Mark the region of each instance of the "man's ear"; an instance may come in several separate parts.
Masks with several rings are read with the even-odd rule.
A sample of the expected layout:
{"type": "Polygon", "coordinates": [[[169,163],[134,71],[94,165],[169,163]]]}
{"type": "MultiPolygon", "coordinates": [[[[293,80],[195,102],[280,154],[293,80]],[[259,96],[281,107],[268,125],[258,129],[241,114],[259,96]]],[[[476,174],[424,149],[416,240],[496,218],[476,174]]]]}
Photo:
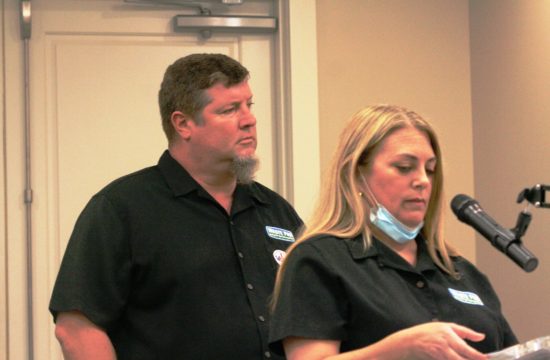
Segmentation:
{"type": "Polygon", "coordinates": [[[184,140],[188,140],[191,135],[190,127],[192,120],[189,116],[179,111],[174,111],[171,116],[171,122],[175,132],[179,134],[180,138],[184,140]]]}

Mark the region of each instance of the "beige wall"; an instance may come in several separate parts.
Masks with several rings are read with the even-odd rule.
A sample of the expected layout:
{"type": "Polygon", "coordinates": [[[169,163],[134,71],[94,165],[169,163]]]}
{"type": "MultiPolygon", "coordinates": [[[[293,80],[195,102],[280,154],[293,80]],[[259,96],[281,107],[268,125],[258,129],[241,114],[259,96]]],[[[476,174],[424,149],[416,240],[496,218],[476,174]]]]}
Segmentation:
{"type": "MultiPolygon", "coordinates": [[[[472,0],[470,4],[472,76],[472,94],[475,166],[475,192],[478,199],[488,213],[506,227],[513,227],[518,214],[525,206],[516,204],[515,200],[521,189],[540,183],[550,185],[550,0],[519,1],[513,0],[472,0]]],[[[477,264],[490,277],[506,308],[509,321],[522,340],[550,334],[550,209],[531,209],[533,220],[523,239],[526,247],[539,257],[540,265],[533,273],[525,273],[504,256],[497,253],[486,240],[479,239],[477,243],[477,264]]]]}
{"type": "MultiPolygon", "coordinates": [[[[406,106],[419,112],[430,119],[437,129],[443,148],[447,199],[458,193],[473,194],[473,166],[471,117],[468,12],[468,0],[424,0],[420,1],[400,0],[317,0],[318,48],[321,168],[325,169],[337,142],[337,136],[346,121],[354,112],[367,105],[375,103],[391,103],[406,106]]],[[[475,247],[473,231],[459,223],[447,208],[447,228],[450,240],[471,260],[475,260],[475,247]]]]}
{"type": "MultiPolygon", "coordinates": [[[[6,240],[7,236],[6,227],[6,217],[5,184],[5,180],[7,176],[6,169],[4,152],[5,144],[5,119],[2,115],[0,130],[0,203],[2,207],[0,211],[0,242],[0,274],[0,359],[7,359],[7,307],[6,302],[7,298],[6,293],[7,286],[6,267],[6,240]]],[[[3,45],[0,48],[0,83],[4,84],[4,59],[5,55],[3,45]]],[[[0,29],[4,29],[4,11],[3,2],[0,2],[0,29]]],[[[0,114],[4,114],[4,100],[0,101],[0,114]]],[[[3,86],[0,92],[0,98],[5,99],[5,91],[3,86]]]]}

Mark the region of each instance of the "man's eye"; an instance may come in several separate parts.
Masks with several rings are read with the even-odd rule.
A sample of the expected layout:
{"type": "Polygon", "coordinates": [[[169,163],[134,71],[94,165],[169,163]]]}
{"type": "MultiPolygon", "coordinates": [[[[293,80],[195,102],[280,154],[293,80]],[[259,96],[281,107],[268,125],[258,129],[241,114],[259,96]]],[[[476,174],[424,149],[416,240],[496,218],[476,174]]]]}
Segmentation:
{"type": "Polygon", "coordinates": [[[235,111],[236,108],[234,107],[230,107],[232,108],[229,108],[221,110],[221,112],[219,113],[224,114],[229,114],[235,111]]]}

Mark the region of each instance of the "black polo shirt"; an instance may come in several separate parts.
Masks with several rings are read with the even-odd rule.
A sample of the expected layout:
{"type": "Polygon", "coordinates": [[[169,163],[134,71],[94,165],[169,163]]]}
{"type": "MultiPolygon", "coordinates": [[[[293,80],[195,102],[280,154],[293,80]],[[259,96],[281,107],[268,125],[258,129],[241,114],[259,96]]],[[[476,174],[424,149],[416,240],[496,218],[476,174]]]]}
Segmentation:
{"type": "Polygon", "coordinates": [[[103,189],[91,199],[77,221],[62,262],[51,300],[50,310],[55,317],[59,311],[80,310],[93,322],[106,330],[120,359],[249,359],[278,358],[268,351],[267,336],[269,316],[268,303],[281,254],[292,242],[292,235],[302,223],[295,211],[282,197],[258,183],[237,186],[230,215],[165,151],[157,165],[118,179],[103,189]]]}
{"type": "Polygon", "coordinates": [[[454,322],[486,334],[486,339],[470,345],[485,353],[494,351],[515,344],[517,340],[502,313],[499,301],[487,278],[465,259],[460,257],[452,258],[461,277],[458,281],[447,275],[434,264],[427,251],[424,241],[417,238],[418,254],[416,267],[412,266],[380,241],[373,239],[373,245],[365,252],[361,236],[351,240],[344,240],[328,236],[322,236],[305,241],[299,245],[287,256],[281,291],[275,311],[272,316],[270,339],[275,352],[282,352],[281,340],[290,336],[341,341],[341,351],[345,352],[368,346],[397,331],[416,325],[432,321],[454,322]]]}

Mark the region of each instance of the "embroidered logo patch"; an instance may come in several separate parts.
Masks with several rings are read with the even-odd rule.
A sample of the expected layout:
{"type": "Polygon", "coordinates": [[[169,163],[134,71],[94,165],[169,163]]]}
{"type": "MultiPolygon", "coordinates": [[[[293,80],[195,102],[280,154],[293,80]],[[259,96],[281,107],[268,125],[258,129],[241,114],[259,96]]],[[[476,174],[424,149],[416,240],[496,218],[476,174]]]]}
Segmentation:
{"type": "Polygon", "coordinates": [[[270,226],[266,226],[265,228],[268,236],[274,239],[286,241],[290,242],[294,242],[295,240],[292,232],[288,230],[270,226]]]}
{"type": "Polygon", "coordinates": [[[280,266],[286,255],[286,252],[282,250],[276,250],[273,252],[273,256],[276,262],[277,262],[280,266]]]}
{"type": "Polygon", "coordinates": [[[484,305],[482,301],[478,295],[474,293],[470,292],[456,290],[454,289],[448,288],[448,290],[453,297],[455,299],[463,303],[475,305],[484,305]]]}

